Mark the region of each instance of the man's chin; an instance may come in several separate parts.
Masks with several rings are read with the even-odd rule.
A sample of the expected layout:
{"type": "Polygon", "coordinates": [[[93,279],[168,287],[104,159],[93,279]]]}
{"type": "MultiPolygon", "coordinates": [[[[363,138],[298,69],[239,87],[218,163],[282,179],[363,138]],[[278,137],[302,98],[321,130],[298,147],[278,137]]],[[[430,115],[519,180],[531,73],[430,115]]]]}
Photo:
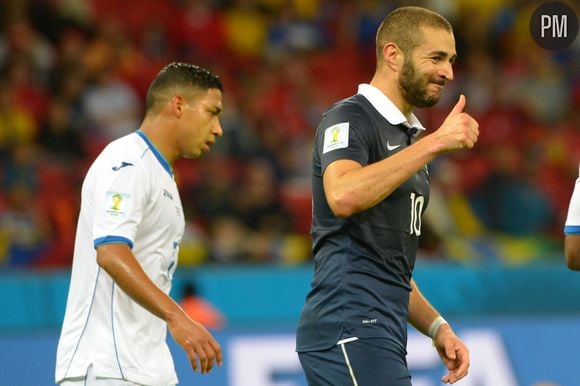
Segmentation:
{"type": "Polygon", "coordinates": [[[414,106],[420,108],[427,108],[431,107],[435,105],[439,102],[440,98],[439,94],[438,96],[434,96],[423,98],[422,98],[414,103],[414,106]]]}
{"type": "Polygon", "coordinates": [[[202,156],[203,152],[199,151],[200,152],[192,153],[182,154],[182,158],[189,159],[196,159],[202,156]]]}
{"type": "Polygon", "coordinates": [[[423,89],[423,92],[419,93],[420,92],[412,93],[407,93],[403,92],[405,99],[413,106],[419,108],[426,108],[431,107],[438,103],[440,99],[441,94],[441,90],[434,92],[430,93],[425,89],[423,89]]]}

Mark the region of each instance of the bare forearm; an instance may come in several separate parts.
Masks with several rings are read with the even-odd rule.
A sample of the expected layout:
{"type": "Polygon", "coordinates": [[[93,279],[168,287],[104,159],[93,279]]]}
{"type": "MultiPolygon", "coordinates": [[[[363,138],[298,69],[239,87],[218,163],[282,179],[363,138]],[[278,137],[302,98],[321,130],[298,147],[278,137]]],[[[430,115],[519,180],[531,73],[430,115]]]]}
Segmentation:
{"type": "Polygon", "coordinates": [[[128,247],[122,244],[109,244],[98,247],[97,252],[97,259],[98,263],[111,277],[119,287],[132,299],[150,312],[162,319],[168,321],[174,316],[182,312],[180,307],[166,294],[157,287],[147,275],[128,247]]]}
{"type": "Polygon", "coordinates": [[[580,271],[580,235],[565,235],[565,249],[566,263],[569,268],[576,271],[580,271]]]}
{"type": "Polygon", "coordinates": [[[166,321],[170,332],[175,340],[184,350],[190,361],[194,372],[199,368],[203,374],[212,370],[214,362],[221,366],[222,362],[221,348],[205,327],[189,318],[177,304],[154,284],[146,274],[128,246],[121,244],[109,244],[97,248],[97,262],[112,278],[121,289],[136,302],[153,314],[166,321]]]}
{"type": "Polygon", "coordinates": [[[408,318],[410,323],[419,331],[428,336],[429,325],[440,315],[435,309],[420,292],[414,280],[411,281],[412,290],[410,294],[409,305],[409,314],[408,318]]]}
{"type": "Polygon", "coordinates": [[[365,167],[353,167],[356,163],[350,161],[353,166],[345,171],[340,169],[333,171],[330,166],[325,173],[336,173],[330,179],[325,175],[325,191],[330,195],[329,202],[336,214],[346,216],[363,211],[374,206],[383,200],[402,184],[433,159],[438,153],[439,149],[433,137],[428,136],[409,147],[392,156],[365,167]]]}

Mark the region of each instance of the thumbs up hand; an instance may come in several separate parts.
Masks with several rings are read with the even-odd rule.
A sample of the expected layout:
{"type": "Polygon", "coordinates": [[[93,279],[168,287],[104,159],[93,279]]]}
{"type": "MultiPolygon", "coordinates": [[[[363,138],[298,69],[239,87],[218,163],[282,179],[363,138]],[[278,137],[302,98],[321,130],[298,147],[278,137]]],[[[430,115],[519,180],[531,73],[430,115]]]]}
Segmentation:
{"type": "Polygon", "coordinates": [[[452,116],[457,115],[463,112],[463,110],[465,107],[466,103],[466,99],[464,95],[462,94],[461,94],[458,101],[451,111],[448,116],[452,116]]]}
{"type": "Polygon", "coordinates": [[[438,130],[433,133],[433,134],[440,144],[441,152],[448,152],[458,150],[466,147],[471,148],[476,144],[479,133],[479,125],[476,120],[467,113],[463,111],[466,105],[466,99],[464,95],[460,95],[459,100],[448,115],[443,123],[438,130]]]}

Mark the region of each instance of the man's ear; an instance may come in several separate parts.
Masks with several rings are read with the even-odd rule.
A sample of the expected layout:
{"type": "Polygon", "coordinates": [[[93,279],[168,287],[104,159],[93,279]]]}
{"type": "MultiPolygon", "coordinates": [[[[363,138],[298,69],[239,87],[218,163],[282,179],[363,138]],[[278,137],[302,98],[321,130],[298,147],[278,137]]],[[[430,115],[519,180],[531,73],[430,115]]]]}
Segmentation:
{"type": "Polygon", "coordinates": [[[170,101],[172,113],[176,115],[176,116],[181,117],[186,102],[182,95],[174,95],[170,101]]]}
{"type": "Polygon", "coordinates": [[[404,62],[404,58],[402,50],[394,43],[387,43],[383,48],[382,52],[383,56],[383,60],[386,67],[393,71],[398,72],[402,66],[404,62]]]}

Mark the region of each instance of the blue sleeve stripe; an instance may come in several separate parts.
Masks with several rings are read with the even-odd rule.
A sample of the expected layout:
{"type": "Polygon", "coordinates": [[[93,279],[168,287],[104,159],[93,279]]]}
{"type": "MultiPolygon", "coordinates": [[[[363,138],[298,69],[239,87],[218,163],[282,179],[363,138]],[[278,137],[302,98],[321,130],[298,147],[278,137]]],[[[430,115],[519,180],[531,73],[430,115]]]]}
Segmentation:
{"type": "Polygon", "coordinates": [[[572,235],[576,235],[580,234],[580,225],[566,225],[564,228],[564,233],[567,234],[572,235]]]}
{"type": "Polygon", "coordinates": [[[133,242],[129,239],[124,237],[118,236],[106,236],[94,240],[94,248],[96,249],[98,246],[106,244],[116,244],[120,243],[127,244],[132,250],[133,246],[133,242]]]}

